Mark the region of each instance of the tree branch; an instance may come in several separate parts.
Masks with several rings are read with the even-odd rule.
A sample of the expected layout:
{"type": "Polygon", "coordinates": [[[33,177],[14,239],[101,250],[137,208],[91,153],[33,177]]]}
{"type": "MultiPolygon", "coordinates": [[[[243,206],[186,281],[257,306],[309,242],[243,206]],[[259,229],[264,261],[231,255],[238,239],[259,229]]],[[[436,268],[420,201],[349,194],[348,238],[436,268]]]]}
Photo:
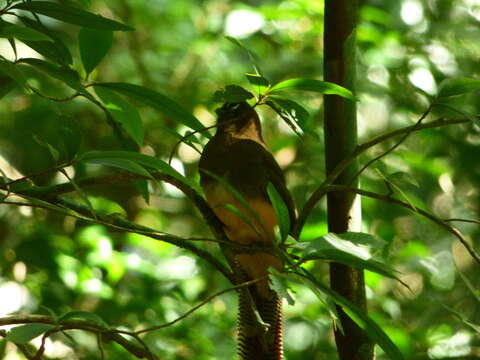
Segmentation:
{"type": "Polygon", "coordinates": [[[139,358],[144,358],[152,360],[156,359],[155,355],[143,344],[140,346],[120,335],[120,332],[115,330],[107,329],[94,322],[81,319],[71,319],[58,321],[51,316],[43,315],[14,315],[0,318],[0,326],[19,324],[25,324],[38,323],[55,325],[59,327],[56,331],[71,330],[82,330],[99,334],[102,334],[104,340],[110,340],[116,342],[132,354],[139,358]]]}
{"type": "Polygon", "coordinates": [[[426,129],[459,124],[472,123],[471,119],[455,119],[449,120],[439,119],[428,123],[417,125],[417,124],[399,129],[377,136],[366,142],[357,146],[355,150],[348,156],[337,166],[331,172],[323,182],[317,188],[312,194],[307,201],[300,212],[296,223],[292,232],[292,236],[298,238],[307,219],[310,213],[325,194],[324,188],[333,183],[346,167],[360,155],[370,148],[394,137],[426,129]]]}
{"type": "Polygon", "coordinates": [[[380,194],[346,186],[340,185],[331,185],[324,188],[324,192],[341,191],[353,192],[360,195],[380,200],[398,205],[408,209],[430,220],[455,236],[475,260],[480,264],[480,256],[464,237],[459,230],[451,226],[447,222],[424,210],[414,207],[410,204],[399,200],[390,196],[380,194]]]}

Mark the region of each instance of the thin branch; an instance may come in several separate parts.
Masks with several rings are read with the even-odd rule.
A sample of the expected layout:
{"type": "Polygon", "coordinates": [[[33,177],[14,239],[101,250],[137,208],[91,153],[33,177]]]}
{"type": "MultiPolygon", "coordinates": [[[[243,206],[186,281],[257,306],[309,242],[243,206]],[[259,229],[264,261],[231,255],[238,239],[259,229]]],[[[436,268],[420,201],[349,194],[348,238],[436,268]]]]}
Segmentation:
{"type": "Polygon", "coordinates": [[[13,315],[0,318],[0,326],[19,324],[39,323],[60,326],[56,331],[73,330],[82,330],[98,334],[99,333],[103,334],[105,340],[112,340],[120,345],[129,352],[139,358],[146,358],[152,360],[156,359],[155,355],[147,348],[144,347],[144,343],[140,346],[120,335],[120,333],[114,330],[104,328],[97,323],[81,319],[71,319],[58,321],[51,316],[43,315],[13,315]]]}
{"type": "Polygon", "coordinates": [[[267,278],[268,275],[261,277],[250,281],[244,282],[235,286],[225,289],[214,294],[210,296],[197,305],[195,306],[185,313],[177,318],[167,323],[161,325],[155,326],[138,331],[135,332],[135,334],[139,335],[143,333],[149,332],[164,328],[171,326],[184,319],[203,306],[215,298],[228,292],[238,290],[254,284],[267,278]]]}
{"type": "Polygon", "coordinates": [[[402,137],[390,148],[386,151],[367,162],[363,167],[356,172],[348,184],[352,186],[353,182],[358,178],[363,171],[369,167],[375,162],[381,158],[387,155],[393,151],[401,145],[415,129],[419,127],[423,121],[433,108],[434,104],[431,104],[427,109],[421,116],[413,127],[410,127],[410,131],[404,133],[402,137]]]}
{"type": "Polygon", "coordinates": [[[347,186],[339,185],[330,185],[324,189],[324,192],[341,191],[346,191],[353,192],[360,195],[380,200],[398,205],[408,209],[430,220],[455,236],[461,243],[473,258],[480,264],[480,256],[464,237],[459,230],[451,226],[447,222],[424,210],[412,206],[411,204],[404,202],[392,197],[347,186]]]}
{"type": "Polygon", "coordinates": [[[37,89],[31,86],[28,87],[28,88],[37,95],[41,97],[49,100],[55,102],[67,102],[72,100],[82,95],[82,94],[77,92],[67,97],[62,98],[58,98],[47,95],[44,94],[37,89]]]}
{"type": "Polygon", "coordinates": [[[443,221],[448,222],[460,222],[471,223],[480,224],[480,220],[470,219],[455,218],[452,218],[448,219],[443,219],[443,221]]]}
{"type": "Polygon", "coordinates": [[[417,125],[417,124],[399,129],[377,136],[370,140],[362,144],[357,146],[355,150],[341,162],[317,188],[312,194],[307,201],[300,212],[296,223],[292,232],[292,234],[296,239],[301,232],[304,224],[310,213],[325,194],[324,188],[334,182],[340,174],[344,171],[346,167],[360,155],[370,148],[394,137],[408,133],[408,134],[425,129],[427,129],[459,124],[471,123],[473,121],[466,118],[464,119],[455,119],[451,120],[439,119],[428,123],[417,125]]]}

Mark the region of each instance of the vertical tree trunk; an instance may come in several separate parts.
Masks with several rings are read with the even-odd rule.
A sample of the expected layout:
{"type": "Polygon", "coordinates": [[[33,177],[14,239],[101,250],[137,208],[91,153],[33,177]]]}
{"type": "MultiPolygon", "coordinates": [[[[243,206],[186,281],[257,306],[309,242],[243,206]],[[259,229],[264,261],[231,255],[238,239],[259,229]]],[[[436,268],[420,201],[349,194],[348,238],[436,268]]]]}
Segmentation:
{"type": "MultiPolygon", "coordinates": [[[[344,86],[353,92],[355,88],[356,71],[355,38],[358,5],[357,0],[325,0],[324,58],[324,80],[344,86]]],[[[325,95],[325,131],[326,165],[327,173],[331,172],[341,160],[355,148],[357,144],[356,103],[334,95],[325,95]]],[[[348,231],[360,231],[361,216],[360,201],[359,197],[349,192],[328,193],[327,201],[328,209],[328,227],[330,232],[340,233],[348,231]]],[[[365,332],[354,323],[339,307],[337,309],[344,333],[337,328],[334,333],[340,360],[365,360],[374,358],[373,347],[365,332]]],[[[330,281],[333,289],[366,311],[366,302],[364,280],[364,275],[362,270],[339,264],[333,263],[330,267],[330,281]]],[[[351,164],[334,183],[347,185],[356,169],[356,164],[351,164]]]]}

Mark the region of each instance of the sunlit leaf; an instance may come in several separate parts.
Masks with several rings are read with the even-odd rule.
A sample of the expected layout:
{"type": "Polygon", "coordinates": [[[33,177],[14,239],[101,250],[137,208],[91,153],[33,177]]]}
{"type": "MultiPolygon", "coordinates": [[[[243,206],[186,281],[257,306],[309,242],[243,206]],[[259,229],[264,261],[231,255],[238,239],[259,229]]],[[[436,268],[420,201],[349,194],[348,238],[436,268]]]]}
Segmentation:
{"type": "Polygon", "coordinates": [[[66,4],[49,2],[50,1],[30,1],[17,4],[12,7],[14,9],[24,10],[47,16],[68,23],[103,30],[109,30],[113,31],[117,30],[128,31],[133,30],[133,28],[118,22],[83,10],[66,4]]]}
{"type": "Polygon", "coordinates": [[[475,91],[480,89],[480,79],[466,78],[459,78],[455,79],[450,79],[445,81],[441,86],[438,94],[438,98],[447,97],[464,94],[475,91]]]}
{"type": "Polygon", "coordinates": [[[276,292],[279,297],[286,299],[289,305],[295,305],[295,300],[291,293],[288,283],[288,275],[281,273],[271,266],[269,269],[269,279],[271,280],[270,287],[276,292]]]}
{"type": "Polygon", "coordinates": [[[313,79],[303,78],[295,78],[283,81],[271,87],[269,91],[271,93],[276,92],[282,90],[300,90],[311,91],[323,94],[328,94],[337,95],[351,100],[355,100],[355,98],[351,91],[343,87],[333,83],[313,79]]]}
{"type": "Polygon", "coordinates": [[[8,332],[5,339],[11,341],[17,344],[25,344],[48,331],[55,328],[55,326],[50,324],[27,324],[19,326],[13,328],[8,332]]]}
{"type": "Polygon", "coordinates": [[[120,123],[125,130],[135,141],[139,146],[143,145],[144,132],[141,118],[136,108],[113,91],[107,88],[101,87],[95,87],[95,91],[114,118],[116,120],[120,123]]]}
{"type": "Polygon", "coordinates": [[[258,94],[262,94],[267,90],[270,85],[269,81],[264,77],[258,74],[246,73],[245,75],[247,78],[250,84],[257,90],[258,94]]]}
{"type": "Polygon", "coordinates": [[[80,29],[78,37],[79,41],[80,56],[85,70],[87,74],[94,70],[95,68],[108,52],[112,45],[113,41],[113,31],[103,31],[84,27],[80,29]]]}

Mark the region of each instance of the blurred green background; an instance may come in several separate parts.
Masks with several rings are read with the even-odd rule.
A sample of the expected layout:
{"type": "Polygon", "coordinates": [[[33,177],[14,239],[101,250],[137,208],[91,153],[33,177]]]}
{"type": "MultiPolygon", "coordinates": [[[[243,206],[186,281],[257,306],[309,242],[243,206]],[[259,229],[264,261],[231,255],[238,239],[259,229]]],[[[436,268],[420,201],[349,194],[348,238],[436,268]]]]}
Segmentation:
{"type": "MultiPolygon", "coordinates": [[[[249,87],[244,74],[253,70],[247,54],[225,38],[225,34],[240,39],[255,55],[264,75],[273,83],[296,76],[322,79],[322,55],[323,1],[301,0],[277,1],[176,0],[85,0],[73,1],[77,6],[135,27],[135,32],[116,32],[112,49],[89,78],[96,81],[120,81],[142,85],[160,92],[177,101],[208,126],[214,123],[213,93],[229,83],[249,87]]],[[[113,326],[134,330],[171,321],[214,292],[230,286],[227,281],[206,263],[183,250],[139,235],[128,235],[40,209],[0,204],[0,315],[16,312],[48,314],[43,305],[60,314],[75,308],[95,312],[113,326]]],[[[393,205],[369,199],[363,199],[363,231],[373,233],[388,242],[387,262],[400,271],[400,278],[412,288],[369,272],[366,276],[369,312],[409,359],[480,358],[480,281],[478,265],[452,236],[430,222],[393,205]]],[[[414,124],[446,78],[479,77],[480,2],[475,0],[397,1],[363,0],[361,5],[358,32],[358,115],[361,141],[386,131],[414,124]]],[[[362,174],[361,187],[382,193],[387,192],[379,171],[385,175],[401,172],[398,181],[409,200],[443,218],[479,218],[480,154],[479,126],[457,125],[414,133],[399,149],[362,174]]],[[[0,101],[0,168],[10,179],[33,173],[55,166],[48,151],[35,137],[65,151],[77,140],[81,151],[122,149],[100,111],[81,97],[67,102],[53,102],[15,89],[0,101]]],[[[228,292],[174,326],[148,334],[144,339],[162,359],[231,359],[235,357],[236,295],[228,292]]],[[[309,109],[311,133],[301,140],[270,109],[260,109],[265,138],[286,174],[288,185],[299,207],[324,178],[322,99],[318,94],[299,93],[291,98],[309,109]]],[[[85,188],[96,210],[125,214],[129,220],[185,237],[211,237],[199,214],[182,194],[166,184],[150,184],[150,203],[146,203],[132,183],[85,188]]],[[[286,306],[286,359],[337,359],[328,312],[309,289],[297,285],[295,306],[286,306]]],[[[138,104],[145,132],[143,152],[166,160],[177,140],[170,131],[185,134],[188,128],[152,109],[138,104]]],[[[60,334],[52,337],[45,354],[48,359],[99,359],[96,337],[74,330],[73,342],[60,334]]],[[[78,50],[78,28],[45,17],[45,24],[57,30],[72,52],[76,71],[83,72],[78,50]]],[[[196,182],[199,154],[183,144],[175,154],[173,165],[196,182]]],[[[305,242],[327,232],[324,203],[314,211],[301,236],[305,242]]],[[[72,91],[47,77],[32,72],[31,76],[43,93],[56,97],[68,96],[72,91]]],[[[477,93],[450,99],[449,105],[464,112],[478,115],[480,104],[477,93]]],[[[480,225],[472,223],[454,223],[478,249],[480,225]]],[[[102,167],[80,165],[68,170],[76,178],[110,171],[102,167]]],[[[0,359],[22,359],[13,345],[2,342],[0,359]]],[[[116,345],[105,346],[107,358],[127,359],[130,355],[116,345]]],[[[37,185],[66,182],[62,173],[34,178],[37,185]]],[[[429,119],[465,117],[460,113],[438,107],[429,119]]],[[[0,39],[0,54],[10,60],[14,56],[7,39],[0,39]]],[[[363,164],[393,142],[375,147],[360,157],[363,164]]],[[[17,41],[19,57],[40,57],[34,51],[17,41]]],[[[312,270],[327,282],[327,265],[318,263],[312,270]]],[[[206,242],[203,247],[221,257],[216,245],[206,242]]],[[[378,359],[386,359],[378,348],[378,359]]]]}

